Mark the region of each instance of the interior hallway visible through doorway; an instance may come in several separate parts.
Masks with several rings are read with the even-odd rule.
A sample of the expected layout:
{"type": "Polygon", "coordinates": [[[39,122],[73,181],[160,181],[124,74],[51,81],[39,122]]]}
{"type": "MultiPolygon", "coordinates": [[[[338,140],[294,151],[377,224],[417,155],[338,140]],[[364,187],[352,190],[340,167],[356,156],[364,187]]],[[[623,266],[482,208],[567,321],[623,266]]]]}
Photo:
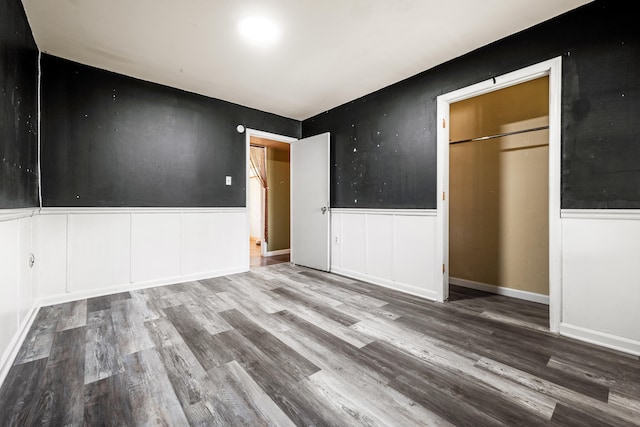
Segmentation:
{"type": "Polygon", "coordinates": [[[267,257],[261,256],[261,249],[260,245],[257,245],[255,239],[250,239],[250,268],[261,267],[261,266],[272,265],[291,261],[290,260],[290,255],[286,254],[267,257]]]}

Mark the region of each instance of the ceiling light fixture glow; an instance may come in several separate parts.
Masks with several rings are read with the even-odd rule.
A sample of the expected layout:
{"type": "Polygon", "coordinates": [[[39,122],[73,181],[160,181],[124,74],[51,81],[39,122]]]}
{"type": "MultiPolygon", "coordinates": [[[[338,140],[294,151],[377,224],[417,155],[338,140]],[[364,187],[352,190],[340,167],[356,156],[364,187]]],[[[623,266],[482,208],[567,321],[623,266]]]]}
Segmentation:
{"type": "Polygon", "coordinates": [[[259,16],[250,16],[240,21],[238,27],[239,31],[245,39],[253,44],[260,45],[270,45],[276,42],[280,37],[280,30],[274,22],[266,18],[259,16]]]}

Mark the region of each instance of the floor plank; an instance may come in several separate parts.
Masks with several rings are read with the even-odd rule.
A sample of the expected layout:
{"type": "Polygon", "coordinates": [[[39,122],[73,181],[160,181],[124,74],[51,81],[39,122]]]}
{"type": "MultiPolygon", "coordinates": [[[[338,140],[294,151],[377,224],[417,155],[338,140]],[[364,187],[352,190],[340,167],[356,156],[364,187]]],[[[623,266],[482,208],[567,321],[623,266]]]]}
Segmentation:
{"type": "Polygon", "coordinates": [[[48,361],[48,358],[42,358],[16,365],[12,367],[0,389],[0,414],[2,414],[3,424],[13,426],[19,426],[28,425],[28,420],[35,411],[35,406],[37,402],[35,397],[42,386],[45,378],[44,372],[48,361]]]}
{"type": "Polygon", "coordinates": [[[14,364],[19,364],[43,358],[48,357],[50,352],[58,322],[60,315],[63,310],[63,306],[48,306],[40,308],[33,323],[15,359],[14,364]]]}
{"type": "Polygon", "coordinates": [[[86,384],[115,375],[120,371],[120,365],[119,360],[120,352],[117,343],[116,332],[114,329],[111,314],[111,309],[89,312],[86,329],[85,352],[84,383],[86,384]]]}
{"type": "Polygon", "coordinates": [[[549,333],[548,306],[452,286],[450,303],[433,303],[408,294],[272,259],[269,264],[240,274],[114,294],[41,308],[0,390],[0,425],[40,425],[347,426],[418,426],[485,425],[640,426],[640,358],[549,333]]]}
{"type": "Polygon", "coordinates": [[[158,354],[155,349],[149,349],[123,356],[123,362],[124,370],[123,374],[124,384],[129,393],[129,398],[132,403],[132,416],[136,425],[162,425],[173,426],[188,425],[187,419],[168,377],[167,372],[158,354]]]}
{"type": "Polygon", "coordinates": [[[82,300],[78,301],[74,301],[60,305],[61,310],[59,315],[59,319],[56,326],[56,331],[60,331],[85,326],[87,321],[87,304],[86,300],[82,300]]]}
{"type": "Polygon", "coordinates": [[[87,384],[84,389],[84,425],[91,426],[99,425],[118,426],[129,426],[135,424],[132,403],[126,388],[122,382],[121,374],[118,374],[87,384]]]}
{"type": "Polygon", "coordinates": [[[84,370],[85,328],[76,328],[55,333],[50,355],[44,373],[44,380],[34,396],[36,403],[35,410],[31,412],[27,425],[78,425],[82,423],[84,412],[84,370]]]}

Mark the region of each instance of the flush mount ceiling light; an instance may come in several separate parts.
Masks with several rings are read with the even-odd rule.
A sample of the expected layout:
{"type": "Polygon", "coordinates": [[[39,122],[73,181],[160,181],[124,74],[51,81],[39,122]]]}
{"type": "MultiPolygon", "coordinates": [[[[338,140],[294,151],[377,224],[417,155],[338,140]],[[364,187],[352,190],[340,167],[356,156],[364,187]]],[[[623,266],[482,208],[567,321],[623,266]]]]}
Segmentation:
{"type": "Polygon", "coordinates": [[[267,18],[260,16],[250,16],[243,19],[239,22],[238,28],[242,36],[249,42],[256,45],[262,45],[264,46],[273,44],[280,38],[280,30],[276,24],[267,18]]]}

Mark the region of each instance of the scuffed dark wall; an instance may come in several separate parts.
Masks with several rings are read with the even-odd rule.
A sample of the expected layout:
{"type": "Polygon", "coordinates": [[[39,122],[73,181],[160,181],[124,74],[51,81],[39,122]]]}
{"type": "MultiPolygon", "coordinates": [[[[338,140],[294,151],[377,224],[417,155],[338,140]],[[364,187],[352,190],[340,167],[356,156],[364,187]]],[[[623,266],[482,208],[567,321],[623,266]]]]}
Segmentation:
{"type": "Polygon", "coordinates": [[[436,99],[439,95],[558,56],[563,58],[562,99],[562,208],[640,208],[640,71],[640,32],[633,3],[615,0],[594,2],[376,92],[303,121],[303,137],[331,131],[332,170],[331,189],[333,207],[362,208],[436,208],[436,99]]]}
{"type": "Polygon", "coordinates": [[[34,207],[39,205],[38,191],[37,158],[38,141],[37,134],[38,54],[38,50],[20,0],[0,0],[0,7],[0,208],[15,208],[34,207]]]}
{"type": "Polygon", "coordinates": [[[246,163],[245,135],[236,131],[237,125],[294,137],[300,137],[301,125],[299,121],[78,64],[48,55],[42,55],[41,157],[43,206],[124,207],[245,207],[246,163]],[[231,176],[233,185],[225,186],[225,176],[231,176]]]}

